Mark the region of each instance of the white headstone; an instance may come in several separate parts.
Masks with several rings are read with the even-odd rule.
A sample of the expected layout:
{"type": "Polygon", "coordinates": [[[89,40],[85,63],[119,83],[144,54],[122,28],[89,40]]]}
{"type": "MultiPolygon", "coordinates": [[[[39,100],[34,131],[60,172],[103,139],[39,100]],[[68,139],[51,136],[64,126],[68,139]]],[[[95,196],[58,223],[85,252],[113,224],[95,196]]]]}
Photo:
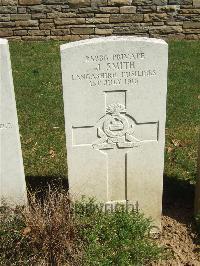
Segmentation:
{"type": "Polygon", "coordinates": [[[165,41],[157,39],[130,37],[110,37],[87,40],[61,45],[61,55],[63,87],[65,111],[65,122],[67,141],[68,172],[69,184],[72,195],[77,196],[93,196],[98,200],[107,204],[123,203],[138,204],[140,209],[148,216],[153,217],[156,226],[160,227],[160,219],[162,207],[162,194],[165,136],[166,103],[167,81],[168,47],[165,41]]]}
{"type": "Polygon", "coordinates": [[[198,148],[198,152],[197,167],[197,180],[195,190],[195,202],[194,209],[195,215],[200,215],[200,131],[199,133],[199,137],[198,148]]]}
{"type": "Polygon", "coordinates": [[[12,73],[9,50],[8,41],[5,39],[0,39],[0,205],[4,201],[9,204],[16,205],[20,205],[26,203],[26,188],[21,149],[17,115],[13,84],[12,73]]]}

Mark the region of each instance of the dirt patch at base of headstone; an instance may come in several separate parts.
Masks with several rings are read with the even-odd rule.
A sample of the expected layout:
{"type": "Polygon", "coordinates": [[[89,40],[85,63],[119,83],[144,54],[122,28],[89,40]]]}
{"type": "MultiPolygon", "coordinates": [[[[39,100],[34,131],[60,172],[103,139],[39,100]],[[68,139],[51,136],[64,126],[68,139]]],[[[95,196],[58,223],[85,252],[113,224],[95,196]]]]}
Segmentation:
{"type": "Polygon", "coordinates": [[[170,252],[172,252],[172,257],[165,261],[158,263],[153,264],[159,266],[176,266],[181,265],[196,266],[200,266],[200,239],[197,234],[195,226],[193,203],[194,203],[194,186],[190,185],[185,182],[166,178],[164,186],[163,208],[162,225],[162,232],[161,236],[157,240],[158,244],[162,245],[169,249],[170,252]]]}
{"type": "MultiPolygon", "coordinates": [[[[158,240],[158,243],[165,246],[171,250],[173,254],[173,258],[170,259],[165,262],[159,263],[155,265],[191,265],[197,266],[200,265],[200,247],[196,241],[196,235],[192,228],[191,219],[188,219],[187,223],[178,222],[178,221],[168,216],[162,216],[162,223],[163,231],[161,236],[158,240]]],[[[188,213],[184,213],[184,209],[182,215],[189,217],[188,213]]]]}

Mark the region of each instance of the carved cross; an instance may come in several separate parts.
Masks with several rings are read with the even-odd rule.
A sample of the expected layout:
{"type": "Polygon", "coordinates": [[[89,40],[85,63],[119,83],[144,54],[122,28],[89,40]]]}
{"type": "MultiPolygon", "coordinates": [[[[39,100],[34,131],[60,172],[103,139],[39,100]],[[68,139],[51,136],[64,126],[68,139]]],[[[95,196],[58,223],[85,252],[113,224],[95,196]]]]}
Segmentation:
{"type": "MultiPolygon", "coordinates": [[[[159,122],[154,122],[138,123],[134,118],[126,113],[126,107],[124,104],[126,100],[121,103],[117,102],[106,105],[104,116],[97,121],[96,125],[88,126],[72,127],[72,131],[78,131],[78,134],[73,134],[73,146],[91,146],[91,149],[98,150],[104,153],[107,159],[107,201],[127,202],[127,160],[128,152],[135,148],[148,142],[158,141],[158,130],[159,122]],[[145,129],[146,125],[148,128],[146,135],[148,135],[148,130],[152,133],[145,139],[140,139],[135,136],[135,129],[141,127],[145,129]],[[89,143],[81,143],[79,139],[83,133],[85,135],[87,130],[93,137],[89,143]]],[[[105,94],[106,98],[109,95],[105,94]]]]}

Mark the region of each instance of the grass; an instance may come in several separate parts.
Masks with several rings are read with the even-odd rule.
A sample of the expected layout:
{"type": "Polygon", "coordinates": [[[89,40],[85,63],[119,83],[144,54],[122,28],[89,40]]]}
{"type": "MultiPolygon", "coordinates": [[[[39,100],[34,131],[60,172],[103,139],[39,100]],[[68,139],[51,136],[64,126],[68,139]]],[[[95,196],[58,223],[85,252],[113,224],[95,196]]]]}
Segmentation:
{"type": "MultiPolygon", "coordinates": [[[[151,220],[145,218],[140,214],[133,211],[129,212],[123,211],[123,208],[111,213],[104,213],[94,208],[90,208],[83,216],[81,215],[80,234],[86,246],[84,259],[85,265],[90,266],[88,265],[114,266],[118,265],[122,266],[137,265],[147,265],[151,262],[165,259],[169,255],[166,251],[164,247],[157,246],[154,241],[150,238],[149,233],[151,229],[151,220]]],[[[90,202],[90,206],[94,206],[94,202],[90,202]]],[[[81,206],[86,206],[86,205],[81,202],[81,206]]],[[[82,208],[80,208],[82,214],[82,208]]]]}
{"type": "Polygon", "coordinates": [[[78,244],[79,242],[78,236],[76,230],[75,221],[70,212],[70,205],[68,196],[62,193],[56,193],[50,192],[48,195],[48,200],[44,200],[42,204],[36,200],[35,196],[31,194],[30,201],[30,205],[13,209],[5,205],[6,206],[1,207],[0,213],[1,217],[0,222],[0,265],[75,265],[73,266],[80,265],[81,255],[81,251],[78,244]]]}
{"type": "Polygon", "coordinates": [[[46,42],[44,43],[11,43],[11,52],[17,104],[19,119],[20,131],[22,138],[22,146],[26,176],[66,176],[67,172],[66,163],[66,153],[64,127],[64,116],[62,94],[59,49],[59,42],[46,42]]]}
{"type": "Polygon", "coordinates": [[[196,178],[196,170],[198,133],[200,122],[200,67],[199,63],[200,53],[200,42],[186,41],[169,42],[169,64],[168,87],[167,122],[167,132],[165,170],[166,175],[181,179],[187,180],[192,183],[194,183],[196,178]]]}
{"type": "MultiPolygon", "coordinates": [[[[60,62],[59,48],[60,42],[11,42],[10,47],[16,96],[20,127],[20,131],[22,138],[22,146],[26,176],[36,177],[47,176],[63,177],[67,175],[66,155],[64,125],[60,62]]],[[[168,85],[167,118],[166,141],[165,175],[178,179],[187,180],[192,183],[195,183],[196,173],[197,143],[198,137],[198,129],[200,122],[200,67],[199,63],[200,53],[200,42],[196,41],[171,41],[169,44],[169,62],[168,85]]]]}
{"type": "Polygon", "coordinates": [[[70,265],[77,266],[81,265],[90,266],[94,266],[99,265],[104,266],[148,265],[149,262],[160,260],[166,257],[164,248],[157,246],[149,236],[149,232],[151,229],[151,222],[140,214],[134,211],[128,212],[120,208],[115,212],[102,212],[92,200],[80,202],[72,205],[66,192],[49,190],[43,203],[38,202],[33,195],[30,198],[30,205],[20,209],[13,210],[5,206],[0,208],[0,265],[70,265]]]}

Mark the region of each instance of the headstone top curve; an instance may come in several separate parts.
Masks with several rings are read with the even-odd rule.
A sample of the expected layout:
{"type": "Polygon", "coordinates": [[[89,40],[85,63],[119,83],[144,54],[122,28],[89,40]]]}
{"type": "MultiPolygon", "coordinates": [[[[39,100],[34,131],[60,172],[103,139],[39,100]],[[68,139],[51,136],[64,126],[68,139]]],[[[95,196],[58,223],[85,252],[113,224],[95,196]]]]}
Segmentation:
{"type": "Polygon", "coordinates": [[[0,38],[0,44],[8,44],[8,40],[6,39],[0,38]]]}
{"type": "Polygon", "coordinates": [[[111,42],[116,41],[127,41],[138,42],[142,42],[160,44],[168,46],[167,42],[161,39],[151,38],[144,37],[126,36],[113,36],[109,37],[104,37],[89,39],[77,41],[72,42],[61,45],[60,48],[61,52],[68,48],[77,47],[75,46],[80,46],[88,44],[94,44],[111,42]]]}

